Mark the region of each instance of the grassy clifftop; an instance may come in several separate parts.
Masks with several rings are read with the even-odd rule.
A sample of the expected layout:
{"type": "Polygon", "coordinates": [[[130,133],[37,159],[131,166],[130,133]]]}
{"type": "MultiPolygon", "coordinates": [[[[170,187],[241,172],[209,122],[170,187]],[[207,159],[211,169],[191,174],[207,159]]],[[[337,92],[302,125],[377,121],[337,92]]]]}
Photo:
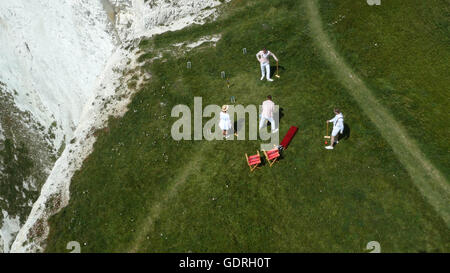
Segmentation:
{"type": "MultiPolygon", "coordinates": [[[[222,14],[217,21],[176,32],[163,34],[141,43],[141,49],[148,60],[141,68],[152,75],[152,79],[139,90],[129,107],[130,111],[120,120],[111,120],[108,129],[100,134],[93,153],[72,180],[70,205],[51,219],[51,229],[47,252],[64,252],[67,243],[74,240],[81,243],[83,252],[310,252],[364,252],[368,241],[379,241],[383,252],[449,251],[450,238],[447,225],[419,190],[392,147],[351,94],[326,59],[310,26],[311,16],[307,8],[308,1],[273,0],[241,1],[235,0],[223,7],[222,14]],[[170,117],[172,106],[185,104],[193,108],[194,95],[203,97],[203,104],[228,104],[232,95],[241,105],[260,104],[269,93],[284,112],[279,124],[282,137],[292,124],[300,129],[281,161],[272,168],[265,166],[250,175],[243,153],[255,153],[261,141],[173,141],[169,133],[176,119],[170,117]],[[349,139],[342,141],[333,152],[323,149],[324,121],[333,116],[332,110],[336,105],[342,109],[351,132],[349,139]],[[260,81],[259,67],[254,55],[264,45],[277,54],[283,67],[280,80],[270,83],[260,81]],[[207,43],[188,52],[171,45],[221,33],[221,39],[216,46],[207,43]],[[220,71],[226,71],[231,83],[230,90],[220,76],[220,71]],[[186,69],[186,61],[192,61],[192,69],[186,69]],[[159,54],[163,55],[159,60],[148,61],[159,54]],[[242,54],[242,48],[247,48],[248,55],[242,54]]],[[[442,161],[448,160],[444,139],[431,133],[445,134],[439,123],[448,112],[448,102],[439,97],[446,80],[437,78],[431,82],[444,81],[426,86],[428,101],[421,100],[422,80],[404,80],[404,69],[415,66],[407,50],[397,52],[404,55],[403,63],[379,59],[395,55],[393,45],[375,38],[380,47],[371,50],[367,33],[379,30],[367,22],[366,17],[375,16],[386,27],[383,32],[396,31],[387,27],[400,25],[417,8],[412,0],[405,9],[366,6],[365,2],[344,1],[336,6],[320,1],[323,24],[337,51],[377,96],[382,106],[389,109],[412,137],[416,138],[423,152],[448,177],[448,170],[442,161]],[[409,122],[425,123],[429,131],[421,137],[409,122]],[[417,106],[436,115],[414,110],[417,106]],[[339,19],[339,15],[346,15],[339,23],[330,24],[339,19]],[[390,89],[404,92],[386,92],[387,83],[390,89]],[[403,71],[394,73],[393,64],[403,71]]],[[[444,24],[443,3],[436,1],[429,7],[433,12],[421,15],[425,25],[434,26],[444,24]]],[[[412,33],[421,44],[440,46],[437,34],[421,26],[412,33]]],[[[408,45],[411,36],[405,33],[395,38],[408,45]]],[[[431,66],[441,64],[437,59],[427,59],[431,66]]],[[[448,56],[448,49],[442,46],[443,56],[448,56]]],[[[434,70],[424,69],[431,77],[434,70]]]]}
{"type": "Polygon", "coordinates": [[[448,165],[449,159],[447,137],[449,131],[448,126],[444,126],[450,113],[448,95],[450,62],[449,35],[448,5],[444,5],[444,1],[409,1],[407,4],[401,1],[384,1],[381,6],[369,6],[363,1],[320,1],[321,13],[329,36],[355,72],[361,76],[377,97],[408,130],[409,135],[416,140],[429,159],[448,177],[449,173],[448,165]]]}

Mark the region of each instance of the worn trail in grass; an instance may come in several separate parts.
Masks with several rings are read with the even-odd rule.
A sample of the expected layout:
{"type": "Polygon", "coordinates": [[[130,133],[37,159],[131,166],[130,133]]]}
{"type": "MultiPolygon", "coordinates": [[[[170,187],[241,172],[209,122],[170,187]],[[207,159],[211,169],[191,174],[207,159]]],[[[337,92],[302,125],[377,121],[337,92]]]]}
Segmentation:
{"type": "Polygon", "coordinates": [[[322,53],[327,62],[333,67],[336,75],[361,107],[366,114],[379,130],[382,135],[392,147],[395,153],[408,172],[415,184],[428,201],[442,217],[447,225],[450,226],[450,208],[448,205],[450,202],[450,187],[444,176],[432,165],[413,140],[409,137],[402,125],[397,122],[389,112],[389,111],[380,104],[370,90],[364,83],[352,70],[334,48],[323,28],[316,0],[307,0],[306,3],[311,30],[315,39],[317,45],[322,51],[322,53]]]}
{"type": "Polygon", "coordinates": [[[162,207],[166,207],[168,202],[177,194],[179,187],[187,181],[187,177],[191,175],[194,171],[199,171],[200,162],[201,162],[204,149],[205,146],[201,146],[204,147],[198,150],[191,158],[188,164],[182,168],[180,173],[174,177],[174,184],[161,196],[159,200],[151,205],[151,209],[149,210],[149,214],[138,231],[137,237],[136,238],[128,252],[134,253],[138,252],[142,243],[147,238],[145,238],[148,233],[152,231],[153,226],[154,222],[159,216],[161,212],[162,207]]]}

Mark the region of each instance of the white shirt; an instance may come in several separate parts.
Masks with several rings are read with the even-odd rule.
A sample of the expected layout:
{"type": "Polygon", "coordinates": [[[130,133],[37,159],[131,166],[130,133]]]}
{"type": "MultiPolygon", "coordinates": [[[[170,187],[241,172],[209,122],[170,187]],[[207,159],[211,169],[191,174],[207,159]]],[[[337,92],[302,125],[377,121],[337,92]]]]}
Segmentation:
{"type": "Polygon", "coordinates": [[[333,123],[333,127],[340,128],[338,129],[343,129],[344,127],[344,118],[342,113],[338,114],[332,119],[329,121],[333,123]]]}
{"type": "Polygon", "coordinates": [[[262,50],[256,54],[256,56],[258,60],[261,64],[268,64],[270,63],[269,58],[271,55],[277,62],[278,60],[277,58],[272,52],[268,51],[265,54],[262,50]]]}
{"type": "Polygon", "coordinates": [[[273,111],[274,113],[275,106],[274,102],[270,100],[267,100],[262,103],[262,117],[272,118],[273,116],[273,111]]]}

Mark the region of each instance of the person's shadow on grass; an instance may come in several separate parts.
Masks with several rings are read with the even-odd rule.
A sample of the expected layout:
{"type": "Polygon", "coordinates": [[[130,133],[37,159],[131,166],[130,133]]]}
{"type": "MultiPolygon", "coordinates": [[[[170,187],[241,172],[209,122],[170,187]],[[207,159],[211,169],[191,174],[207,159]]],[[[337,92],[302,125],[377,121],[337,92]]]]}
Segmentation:
{"type": "MultiPolygon", "coordinates": [[[[281,107],[280,107],[278,112],[274,111],[273,116],[274,120],[277,121],[278,119],[278,125],[277,123],[276,128],[279,128],[279,126],[284,115],[284,109],[281,107]]],[[[267,126],[271,125],[269,121],[267,126]]]]}
{"type": "MultiPolygon", "coordinates": [[[[270,77],[273,78],[277,70],[277,66],[271,66],[270,69],[270,77]]],[[[279,71],[284,71],[286,70],[285,67],[281,66],[279,66],[279,71]]]]}
{"type": "Polygon", "coordinates": [[[245,130],[245,118],[243,119],[241,119],[237,121],[235,120],[233,124],[234,133],[239,134],[239,131],[237,130],[245,130]]]}
{"type": "Polygon", "coordinates": [[[344,129],[342,134],[339,134],[338,141],[345,140],[349,139],[350,138],[351,130],[351,129],[348,124],[344,122],[344,129]]]}

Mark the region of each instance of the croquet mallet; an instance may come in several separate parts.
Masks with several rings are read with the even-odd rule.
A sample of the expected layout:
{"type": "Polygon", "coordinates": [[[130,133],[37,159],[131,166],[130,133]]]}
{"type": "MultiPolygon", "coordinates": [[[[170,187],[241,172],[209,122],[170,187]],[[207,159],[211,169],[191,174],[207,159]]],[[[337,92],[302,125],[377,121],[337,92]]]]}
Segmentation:
{"type": "Polygon", "coordinates": [[[328,120],[326,123],[326,136],[323,137],[326,139],[330,139],[331,137],[330,138],[329,133],[328,120]]]}
{"type": "Polygon", "coordinates": [[[277,60],[277,68],[276,75],[274,75],[278,78],[280,78],[279,73],[279,64],[277,60]]]}

